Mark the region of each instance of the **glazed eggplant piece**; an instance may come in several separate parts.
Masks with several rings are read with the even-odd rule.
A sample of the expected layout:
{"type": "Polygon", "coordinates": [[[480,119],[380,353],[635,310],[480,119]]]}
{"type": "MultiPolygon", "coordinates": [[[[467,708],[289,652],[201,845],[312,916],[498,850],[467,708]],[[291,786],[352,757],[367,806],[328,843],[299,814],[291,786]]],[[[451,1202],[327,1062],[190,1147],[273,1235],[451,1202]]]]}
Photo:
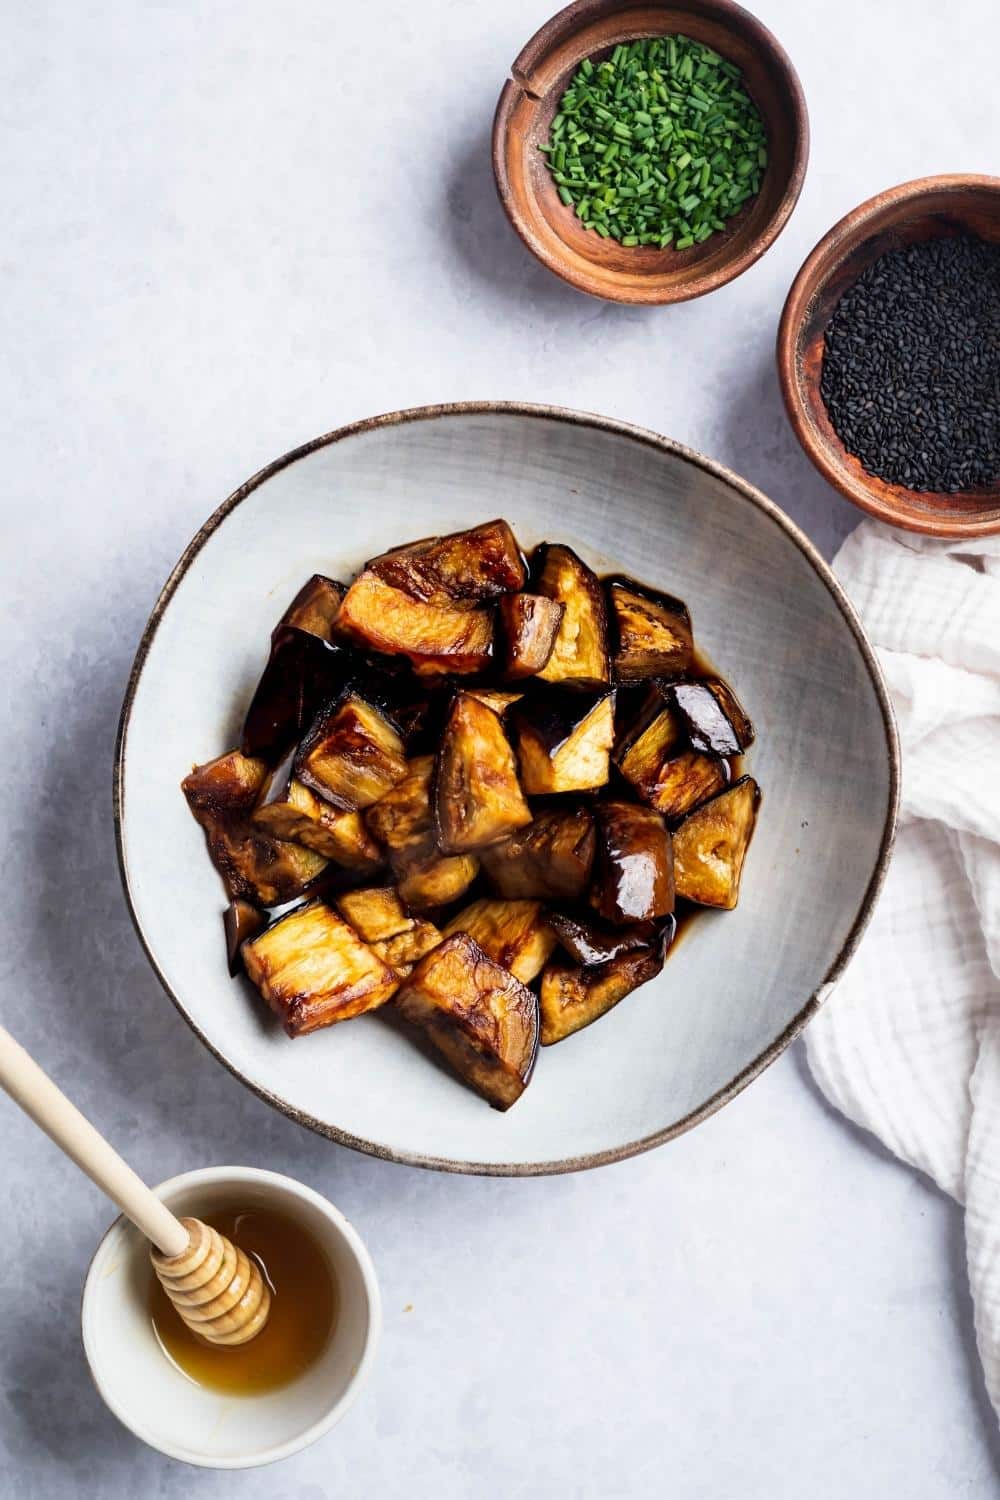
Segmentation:
{"type": "Polygon", "coordinates": [[[411,916],[405,909],[396,890],[390,887],[357,890],[345,893],[336,899],[335,905],[342,916],[371,948],[373,952],[402,976],[408,974],[415,963],[442,941],[442,935],[434,925],[425,920],[411,916]]]}
{"type": "Polygon", "coordinates": [[[353,665],[351,653],[342,646],[330,643],[307,631],[281,624],[274,633],[269,659],[256,688],[245,718],[241,738],[241,749],[245,755],[264,758],[272,763],[301,738],[322,704],[336,696],[346,684],[353,665]]]}
{"type": "Polygon", "coordinates": [[[693,638],[689,613],[682,601],[640,585],[627,578],[617,577],[606,581],[614,644],[614,664],[616,679],[622,682],[633,682],[688,670],[693,656],[693,638]]]}
{"type": "Polygon", "coordinates": [[[340,608],[336,633],[363,649],[407,658],[418,675],[431,677],[445,673],[463,675],[483,671],[490,663],[493,647],[493,611],[478,609],[460,610],[423,602],[388,584],[371,571],[366,571],[352,584],[340,608]]]}
{"type": "Polygon", "coordinates": [[[696,681],[672,683],[664,688],[665,695],[683,723],[691,746],[697,751],[721,757],[735,756],[746,750],[753,743],[754,733],[752,724],[727,684],[716,678],[696,681]]]}
{"type": "Polygon", "coordinates": [[[530,1079],[538,1044],[538,1002],[533,992],[492,959],[465,932],[451,936],[420,961],[398,992],[396,1008],[442,1055],[458,1075],[497,1109],[506,1110],[521,1096],[530,1079]]]}
{"type": "Polygon", "coordinates": [[[321,711],[300,746],[294,761],[295,775],[309,788],[336,807],[346,810],[364,809],[374,803],[407,774],[407,765],[403,742],[398,729],[382,711],[351,690],[321,711]]]}
{"type": "Polygon", "coordinates": [[[619,925],[653,921],[672,914],[674,907],[674,885],[671,840],[663,817],[655,809],[621,801],[599,802],[595,808],[596,844],[594,886],[590,903],[606,921],[619,925]]]}
{"type": "Polygon", "coordinates": [[[648,947],[656,934],[656,926],[650,922],[624,927],[610,927],[593,920],[570,914],[549,911],[547,920],[560,945],[576,966],[590,967],[606,963],[624,954],[648,947]]]}
{"type": "Polygon", "coordinates": [[[388,849],[394,868],[403,861],[436,849],[432,797],[435,756],[427,755],[414,758],[408,763],[405,775],[375,803],[366,810],[365,821],[373,837],[388,849]]]}
{"type": "Polygon", "coordinates": [[[531,822],[532,816],[518,780],[516,759],[497,714],[472,695],[460,692],[456,695],[445,728],[437,760],[435,780],[435,806],[439,847],[443,853],[461,853],[475,850],[494,843],[531,822]]]}
{"type": "Polygon", "coordinates": [[[525,984],[529,984],[543,969],[555,946],[556,938],[548,924],[541,901],[521,900],[514,901],[482,899],[472,903],[450,921],[443,930],[444,938],[463,932],[471,937],[487,955],[525,984]]]}
{"type": "Polygon", "coordinates": [[[668,708],[663,708],[646,726],[625,742],[615,756],[621,774],[634,786],[641,797],[670,820],[679,819],[724,788],[730,780],[729,766],[725,760],[686,748],[678,717],[668,708]]]}
{"type": "Polygon", "coordinates": [[[294,843],[274,838],[254,828],[250,818],[268,772],[264,761],[247,757],[235,750],[195,768],[182,782],[182,789],[194,816],[204,830],[210,857],[223,880],[231,900],[244,899],[258,906],[269,907],[297,898],[322,874],[327,862],[320,854],[294,843]]]}
{"type": "Polygon", "coordinates": [[[389,1000],[399,986],[399,976],[360,939],[351,926],[321,901],[315,900],[292,911],[242,947],[245,971],[292,1038],[370,1011],[389,1000]]]}
{"type": "Polygon", "coordinates": [[[590,568],[567,546],[545,544],[536,551],[533,565],[537,580],[535,592],[562,605],[564,611],[548,661],[537,675],[543,681],[596,687],[611,681],[606,608],[600,582],[590,568]]]}
{"type": "Polygon", "coordinates": [[[480,867],[479,858],[470,854],[446,855],[430,852],[423,857],[407,859],[400,870],[398,886],[400,896],[409,908],[420,911],[432,910],[449,905],[462,897],[477,878],[480,867]]]}
{"type": "Polygon", "coordinates": [[[293,768],[296,752],[293,748],[267,777],[252,815],[253,826],[278,838],[294,841],[362,874],[375,872],[383,863],[381,850],[371,837],[358,811],[341,811],[319,797],[293,775],[293,768]]]}
{"type": "Polygon", "coordinates": [[[518,593],[502,598],[499,603],[498,618],[503,649],[504,676],[509,680],[517,680],[537,675],[546,667],[552,654],[566,608],[563,603],[540,594],[518,593]]]}
{"type": "Polygon", "coordinates": [[[673,834],[676,895],[698,904],[730,910],[738,904],[740,882],[746,854],[754,829],[760,798],[759,786],[748,775],[687,817],[673,834]]]}
{"type": "Polygon", "coordinates": [[[582,899],[589,885],[594,858],[595,838],[592,813],[585,808],[545,809],[539,812],[532,823],[509,838],[483,851],[482,865],[491,886],[498,896],[511,900],[530,899],[571,903],[582,899]]]}
{"type": "Polygon", "coordinates": [[[607,784],[610,772],[610,754],[614,739],[614,691],[596,695],[564,692],[526,700],[513,710],[522,788],[529,796],[597,788],[607,784]]]}
{"type": "Polygon", "coordinates": [[[446,609],[471,609],[523,588],[526,576],[524,562],[512,530],[506,521],[497,519],[467,530],[441,537],[427,538],[392,550],[368,562],[365,568],[385,583],[416,600],[446,609]]]}
{"type": "Polygon", "coordinates": [[[341,603],[347,591],[346,586],[323,575],[314,574],[299,591],[285,612],[272,635],[272,640],[286,628],[293,628],[315,636],[327,642],[332,640],[334,627],[341,603]]]}
{"type": "Polygon", "coordinates": [[[236,899],[231,901],[224,914],[224,926],[229,974],[234,977],[243,970],[241,950],[242,943],[257,936],[267,924],[266,915],[244,899],[236,899]]]}
{"type": "Polygon", "coordinates": [[[623,953],[605,963],[590,967],[580,967],[560,962],[552,962],[543,973],[540,991],[541,1045],[553,1045],[587,1026],[605,1014],[636,989],[656,977],[663,967],[666,944],[674,931],[670,925],[663,939],[643,948],[623,953]]]}

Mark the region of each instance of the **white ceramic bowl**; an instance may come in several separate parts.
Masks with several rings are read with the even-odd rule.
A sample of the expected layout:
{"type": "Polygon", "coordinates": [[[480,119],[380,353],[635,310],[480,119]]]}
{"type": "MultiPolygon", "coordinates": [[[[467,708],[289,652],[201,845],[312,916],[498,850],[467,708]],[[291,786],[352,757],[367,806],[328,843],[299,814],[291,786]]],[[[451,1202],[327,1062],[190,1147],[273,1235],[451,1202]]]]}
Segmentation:
{"type": "Polygon", "coordinates": [[[332,1204],[309,1188],[281,1174],[245,1167],[212,1167],[185,1173],[159,1185],[154,1191],[177,1214],[206,1215],[230,1205],[271,1207],[303,1223],[329,1260],[340,1290],[339,1319],[325,1351],[311,1368],[288,1386],[263,1395],[236,1397],[208,1391],[183,1376],[164,1356],[149,1321],[147,1303],[151,1274],[147,1241],[120,1216],[104,1236],[89,1267],[82,1298],[82,1331],[86,1357],[97,1388],[111,1411],[141,1440],[170,1457],[203,1467],[236,1469],[264,1465],[289,1456],[320,1438],[344,1415],[372,1368],[381,1326],[380,1295],[372,1261],[356,1230],[332,1204]]]}
{"type": "Polygon", "coordinates": [[[899,763],[891,711],[877,664],[851,608],[823,559],[781,511],[738,476],[670,441],[617,422],[548,408],[472,405],[397,413],[330,434],[273,463],[229,498],[194,538],[167,584],[142,640],[122,713],[115,800],[122,871],[136,926],[165,988],[206,1045],[253,1090],[295,1118],[339,1141],[395,1160],[454,1170],[521,1174],[597,1165],[660,1143],[723,1104],[780,1052],[816,1010],[852,953],[877,895],[892,842],[899,763]],[[598,569],[619,569],[685,598],[692,611],[697,639],[743,699],[759,733],[749,762],[765,793],[737,912],[701,916],[670,956],[662,974],[593,1026],[541,1054],[531,1087],[508,1114],[497,1114],[375,1014],[290,1043],[247,983],[228,978],[222,940],[223,892],[177,784],[188,769],[233,745],[274,624],[303,579],[315,571],[347,577],[370,555],[410,539],[471,524],[504,515],[527,547],[544,538],[567,541],[598,569]]]}

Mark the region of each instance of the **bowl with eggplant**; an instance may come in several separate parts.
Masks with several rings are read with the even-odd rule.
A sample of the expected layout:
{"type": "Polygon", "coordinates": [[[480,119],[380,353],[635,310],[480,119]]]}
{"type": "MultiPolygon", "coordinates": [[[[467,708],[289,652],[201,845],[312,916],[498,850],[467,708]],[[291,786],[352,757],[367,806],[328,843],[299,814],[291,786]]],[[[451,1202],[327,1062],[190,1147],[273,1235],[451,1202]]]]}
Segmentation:
{"type": "Polygon", "coordinates": [[[720,467],[652,434],[560,410],[483,405],[404,412],[332,434],[278,461],[232,496],[195,538],[161,596],[140,647],[121,721],[116,786],[119,848],[128,901],[147,951],[169,995],[212,1051],[247,1084],[293,1117],[335,1139],[393,1159],[454,1170],[525,1174],[597,1165],[665,1141],[723,1104],[782,1050],[820,1004],[857,943],[881,880],[893,831],[898,773],[893,724],[877,666],[853,614],[821,559],[774,505],[720,467]]]}

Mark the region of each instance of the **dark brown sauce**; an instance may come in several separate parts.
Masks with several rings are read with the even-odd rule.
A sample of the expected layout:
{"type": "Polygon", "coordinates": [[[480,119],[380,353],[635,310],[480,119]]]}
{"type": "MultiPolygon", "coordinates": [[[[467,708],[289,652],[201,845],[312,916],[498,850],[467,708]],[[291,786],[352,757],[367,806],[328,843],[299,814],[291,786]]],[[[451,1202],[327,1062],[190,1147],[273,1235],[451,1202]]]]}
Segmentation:
{"type": "Polygon", "coordinates": [[[272,1293],[270,1315],[262,1331],[247,1344],[230,1348],[210,1345],[186,1326],[151,1271],[148,1306],[151,1323],[164,1355],[190,1380],[205,1388],[233,1395],[255,1395],[287,1385],[307,1370],[322,1353],[335,1327],[338,1311],[338,1291],[333,1272],[315,1239],[294,1218],[257,1206],[206,1214],[204,1220],[255,1259],[272,1293]]]}

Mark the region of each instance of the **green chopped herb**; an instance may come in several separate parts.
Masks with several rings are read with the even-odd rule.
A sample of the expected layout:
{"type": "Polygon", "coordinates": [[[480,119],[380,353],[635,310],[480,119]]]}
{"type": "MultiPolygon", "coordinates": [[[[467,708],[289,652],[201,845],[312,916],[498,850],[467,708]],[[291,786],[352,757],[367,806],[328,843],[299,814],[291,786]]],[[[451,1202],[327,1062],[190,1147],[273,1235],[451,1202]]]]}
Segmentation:
{"type": "Polygon", "coordinates": [[[617,46],[604,61],[584,60],[562,97],[546,143],[540,146],[562,202],[573,209],[587,229],[628,246],[673,244],[679,251],[704,242],[759,191],[768,157],[764,123],[746,91],[741,71],[705,45],[681,35],[648,38],[617,46]]]}

